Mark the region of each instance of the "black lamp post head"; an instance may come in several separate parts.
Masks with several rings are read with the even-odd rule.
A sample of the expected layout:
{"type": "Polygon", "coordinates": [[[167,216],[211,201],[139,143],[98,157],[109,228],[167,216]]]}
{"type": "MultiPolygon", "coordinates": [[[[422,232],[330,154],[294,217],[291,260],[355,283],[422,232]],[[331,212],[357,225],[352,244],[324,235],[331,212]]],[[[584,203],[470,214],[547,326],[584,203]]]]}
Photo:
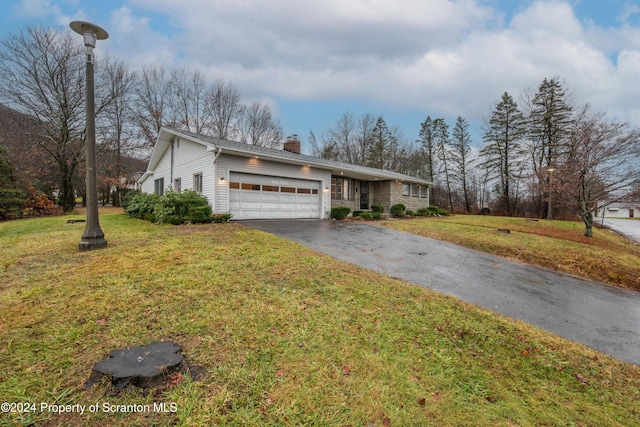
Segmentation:
{"type": "Polygon", "coordinates": [[[109,37],[108,33],[102,28],[94,24],[82,21],[74,21],[70,23],[71,29],[77,33],[83,36],[85,46],[89,48],[95,48],[96,40],[104,40],[109,37]]]}

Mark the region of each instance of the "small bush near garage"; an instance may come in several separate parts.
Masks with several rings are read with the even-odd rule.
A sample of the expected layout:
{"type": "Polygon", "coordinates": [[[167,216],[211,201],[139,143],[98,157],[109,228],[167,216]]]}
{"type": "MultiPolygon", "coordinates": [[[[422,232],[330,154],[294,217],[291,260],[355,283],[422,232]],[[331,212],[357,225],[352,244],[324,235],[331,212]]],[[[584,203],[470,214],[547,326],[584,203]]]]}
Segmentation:
{"type": "Polygon", "coordinates": [[[337,220],[343,220],[349,213],[351,208],[342,206],[343,207],[335,207],[331,209],[330,217],[337,220]]]}
{"type": "Polygon", "coordinates": [[[384,207],[381,205],[372,205],[371,207],[371,211],[375,213],[383,213],[384,211],[384,207]]]}
{"type": "Polygon", "coordinates": [[[212,210],[205,197],[192,190],[186,190],[180,193],[170,190],[160,197],[155,208],[155,220],[159,223],[167,223],[176,225],[187,223],[207,223],[212,221],[212,210]]]}
{"type": "MultiPolygon", "coordinates": [[[[153,222],[173,224],[175,225],[187,223],[209,223],[214,219],[212,216],[212,210],[205,197],[192,190],[186,190],[180,193],[169,190],[161,197],[155,194],[148,194],[139,192],[133,195],[130,199],[123,201],[126,206],[125,210],[127,214],[133,217],[153,222]]],[[[219,218],[219,222],[227,222],[231,214],[223,214],[229,216],[223,221],[219,218]]]]}
{"type": "Polygon", "coordinates": [[[223,213],[219,214],[213,214],[212,219],[213,223],[224,223],[229,222],[233,215],[230,213],[223,213]]]}
{"type": "Polygon", "coordinates": [[[352,215],[353,219],[354,218],[362,216],[363,212],[364,214],[365,212],[361,210],[355,210],[352,215]]]}
{"type": "Polygon", "coordinates": [[[391,206],[390,210],[390,214],[394,217],[404,217],[406,213],[406,206],[401,203],[391,206]]]}

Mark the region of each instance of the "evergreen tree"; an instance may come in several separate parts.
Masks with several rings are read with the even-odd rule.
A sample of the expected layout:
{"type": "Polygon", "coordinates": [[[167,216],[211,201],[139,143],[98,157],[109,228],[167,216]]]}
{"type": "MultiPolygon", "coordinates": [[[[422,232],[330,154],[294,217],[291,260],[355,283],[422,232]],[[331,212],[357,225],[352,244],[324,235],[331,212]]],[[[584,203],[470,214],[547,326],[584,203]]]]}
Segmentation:
{"type": "Polygon", "coordinates": [[[449,147],[450,143],[449,127],[443,119],[439,118],[433,121],[433,124],[435,145],[437,157],[442,166],[450,211],[453,211],[453,202],[451,184],[452,173],[451,168],[451,151],[449,147]]]}
{"type": "Polygon", "coordinates": [[[549,170],[556,169],[559,158],[562,154],[563,139],[567,136],[572,124],[573,109],[569,101],[569,96],[559,81],[558,77],[550,79],[545,78],[538,88],[537,92],[531,101],[531,110],[529,114],[529,134],[532,144],[530,151],[534,176],[537,178],[539,191],[537,203],[540,215],[544,216],[545,212],[542,189],[546,189],[548,202],[552,196],[550,192],[550,182],[551,176],[549,170]]]}
{"type": "Polygon", "coordinates": [[[474,161],[471,157],[471,137],[468,130],[469,126],[466,120],[459,116],[453,130],[451,144],[452,149],[451,158],[455,168],[454,176],[458,181],[462,188],[466,213],[471,212],[471,206],[469,190],[469,171],[470,167],[474,161]]]}
{"type": "Polygon", "coordinates": [[[424,178],[432,182],[434,181],[436,174],[436,155],[434,131],[434,126],[433,121],[429,115],[423,123],[422,121],[418,141],[424,154],[425,164],[425,174],[424,178]]]}
{"type": "Polygon", "coordinates": [[[0,219],[9,219],[21,216],[26,201],[26,197],[23,192],[18,189],[12,172],[12,168],[6,160],[4,147],[0,146],[0,219]]]}
{"type": "Polygon", "coordinates": [[[521,141],[526,133],[526,121],[517,104],[506,91],[493,111],[483,137],[485,145],[481,151],[484,161],[481,166],[489,171],[498,182],[497,189],[500,195],[498,210],[510,215],[513,213],[515,207],[512,202],[511,195],[513,181],[518,177],[517,172],[519,171],[522,158],[521,141]]]}
{"type": "Polygon", "coordinates": [[[382,169],[392,169],[393,163],[397,152],[398,144],[397,139],[388,128],[386,123],[382,117],[379,117],[373,130],[371,137],[371,141],[369,145],[369,151],[367,155],[367,162],[366,166],[382,169]]]}

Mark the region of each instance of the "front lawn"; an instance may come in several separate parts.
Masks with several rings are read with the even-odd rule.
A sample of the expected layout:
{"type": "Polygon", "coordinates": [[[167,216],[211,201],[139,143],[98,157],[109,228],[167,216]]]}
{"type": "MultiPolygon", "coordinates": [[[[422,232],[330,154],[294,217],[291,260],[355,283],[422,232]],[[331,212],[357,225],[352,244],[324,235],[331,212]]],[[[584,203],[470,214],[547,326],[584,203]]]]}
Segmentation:
{"type": "Polygon", "coordinates": [[[425,289],[341,262],[275,236],[234,223],[181,226],[156,225],[114,213],[100,215],[108,244],[107,249],[80,253],[77,249],[84,223],[67,224],[66,219],[80,216],[33,219],[0,223],[0,402],[37,403],[36,412],[0,414],[1,425],[169,425],[192,426],[226,425],[395,426],[429,425],[460,426],[632,426],[640,420],[640,368],[527,325],[425,289]],[[199,381],[177,376],[167,385],[146,391],[130,387],[116,394],[106,379],[87,391],[82,388],[94,364],[119,347],[144,345],[157,340],[171,340],[181,345],[191,364],[205,366],[208,376],[199,381]],[[95,412],[56,414],[40,410],[40,404],[99,405],[95,412]],[[106,412],[117,405],[138,405],[144,412],[106,412]],[[164,403],[169,412],[155,410],[153,404],[164,403]]]}
{"type": "Polygon", "coordinates": [[[554,221],[492,216],[466,215],[454,215],[449,217],[427,218],[418,218],[384,221],[382,225],[403,231],[430,237],[486,252],[513,260],[556,270],[577,276],[640,291],[640,246],[610,230],[594,228],[592,238],[583,236],[584,224],[581,222],[552,220],[554,221]],[[498,229],[508,229],[510,233],[499,232],[498,229]]]}

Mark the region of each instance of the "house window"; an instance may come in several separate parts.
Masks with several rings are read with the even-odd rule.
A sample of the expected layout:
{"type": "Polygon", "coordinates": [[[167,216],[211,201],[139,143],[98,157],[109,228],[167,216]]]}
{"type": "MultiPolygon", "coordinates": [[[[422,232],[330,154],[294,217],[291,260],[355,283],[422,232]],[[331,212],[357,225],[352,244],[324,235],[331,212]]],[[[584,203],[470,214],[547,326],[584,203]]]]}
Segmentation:
{"type": "Polygon", "coordinates": [[[343,179],[337,178],[332,178],[331,183],[331,196],[332,200],[342,200],[343,198],[343,179]]]}
{"type": "Polygon", "coordinates": [[[180,193],[181,191],[181,178],[176,178],[175,180],[174,178],[173,189],[176,193],[180,193]]]}
{"type": "Polygon", "coordinates": [[[160,178],[155,180],[154,181],[154,193],[160,196],[162,196],[164,192],[164,178],[160,178]]]}
{"type": "Polygon", "coordinates": [[[198,173],[193,175],[193,190],[200,194],[202,193],[202,173],[198,173]]]}
{"type": "Polygon", "coordinates": [[[421,188],[421,198],[427,198],[428,196],[428,186],[424,185],[422,185],[421,188]]]}
{"type": "MultiPolygon", "coordinates": [[[[353,186],[353,181],[348,179],[338,178],[332,178],[331,185],[331,194],[333,200],[353,200],[353,193],[354,195],[353,186]]],[[[313,193],[317,195],[317,191],[313,193]]]]}
{"type": "Polygon", "coordinates": [[[419,197],[419,189],[418,184],[411,184],[411,196],[414,197],[419,197]]]}
{"type": "Polygon", "coordinates": [[[405,196],[409,196],[410,194],[410,185],[407,183],[403,183],[402,186],[402,195],[405,196]]]}

